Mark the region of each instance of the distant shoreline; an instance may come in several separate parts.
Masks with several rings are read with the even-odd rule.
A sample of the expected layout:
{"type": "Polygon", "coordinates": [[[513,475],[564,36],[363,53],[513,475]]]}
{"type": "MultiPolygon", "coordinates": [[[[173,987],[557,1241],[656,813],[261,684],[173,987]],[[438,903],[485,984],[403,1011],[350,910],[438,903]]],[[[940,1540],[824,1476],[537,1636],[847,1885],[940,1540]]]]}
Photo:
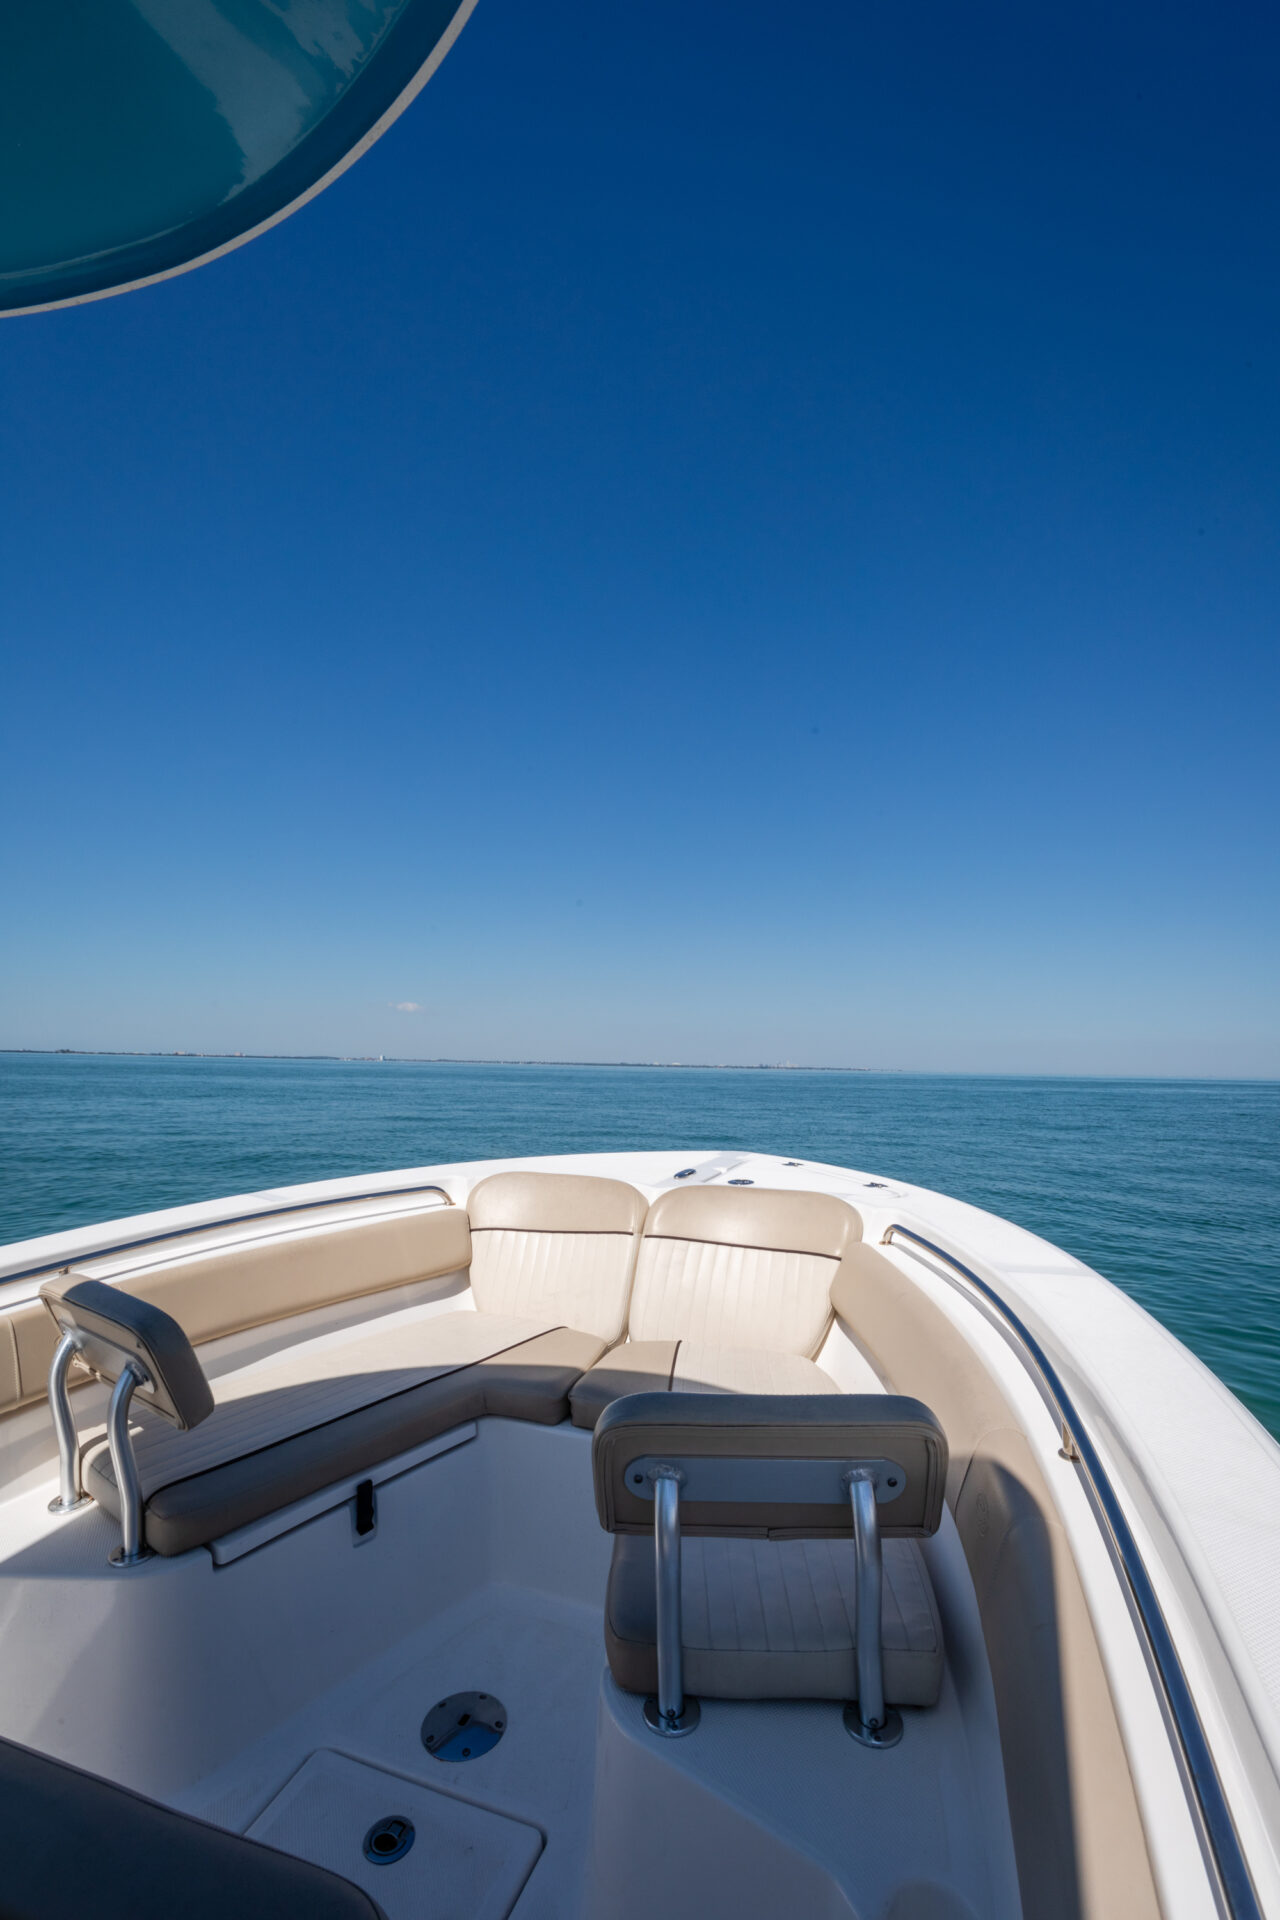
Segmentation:
{"type": "Polygon", "coordinates": [[[213,1060],[334,1064],[362,1064],[600,1069],[605,1070],[724,1072],[762,1072],[859,1075],[950,1080],[1032,1080],[1096,1082],[1165,1082],[1171,1084],[1280,1085],[1280,1078],[1273,1075],[1075,1073],[1047,1070],[1004,1071],[822,1065],[788,1062],[729,1063],[721,1062],[538,1059],[510,1057],[349,1055],[106,1049],[0,1047],[0,1056],[105,1058],[131,1060],[213,1060]]]}
{"type": "Polygon", "coordinates": [[[730,1063],[663,1061],[587,1061],[556,1059],[434,1056],[346,1056],[331,1054],[294,1054],[235,1052],[206,1052],[194,1050],[139,1050],[59,1048],[0,1047],[0,1054],[52,1057],[96,1057],[134,1059],[198,1059],[283,1061],[352,1064],[402,1064],[620,1068],[665,1070],[675,1068],[700,1071],[777,1071],[855,1073],[897,1073],[909,1070],[855,1066],[828,1066],[789,1062],[730,1063]]]}

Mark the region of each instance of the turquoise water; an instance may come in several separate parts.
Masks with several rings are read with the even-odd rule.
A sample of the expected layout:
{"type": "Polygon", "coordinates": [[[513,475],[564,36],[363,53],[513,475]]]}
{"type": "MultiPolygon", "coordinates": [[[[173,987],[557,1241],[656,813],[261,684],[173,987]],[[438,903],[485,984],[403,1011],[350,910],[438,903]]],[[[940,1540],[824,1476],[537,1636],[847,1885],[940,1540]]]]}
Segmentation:
{"type": "Polygon", "coordinates": [[[1067,1249],[1126,1289],[1199,1355],[1280,1436],[1280,1083],[988,1078],[790,1072],[160,1059],[0,1054],[0,1242],[160,1207],[297,1181],[486,1156],[639,1148],[751,1148],[854,1166],[948,1192],[1017,1221],[1067,1249]]]}

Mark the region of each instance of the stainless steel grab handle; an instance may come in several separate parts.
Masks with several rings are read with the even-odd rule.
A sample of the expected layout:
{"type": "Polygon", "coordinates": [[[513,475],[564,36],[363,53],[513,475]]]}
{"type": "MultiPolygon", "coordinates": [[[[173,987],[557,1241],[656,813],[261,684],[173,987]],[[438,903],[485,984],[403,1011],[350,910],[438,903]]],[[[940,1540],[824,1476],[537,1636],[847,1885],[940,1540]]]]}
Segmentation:
{"type": "Polygon", "coordinates": [[[1113,1560],[1128,1586],[1178,1739],[1207,1853],[1216,1866],[1221,1903],[1230,1920],[1264,1920],[1263,1912],[1205,1733],[1175,1645],[1135,1539],[1096,1448],[1058,1372],[1033,1333],[994,1288],[948,1252],[902,1224],[892,1224],[881,1235],[882,1246],[900,1237],[962,1277],[957,1290],[973,1289],[1022,1362],[1063,1431],[1062,1455],[1076,1466],[1084,1480],[1113,1560]]]}
{"type": "MultiPolygon", "coordinates": [[[[264,1209],[240,1215],[208,1220],[186,1227],[174,1228],[127,1242],[86,1250],[75,1256],[76,1263],[100,1260],[145,1247],[237,1225],[280,1216],[389,1198],[431,1193],[440,1194],[447,1207],[456,1204],[446,1189],[436,1183],[419,1186],[360,1193],[264,1209]]],[[[0,1290],[11,1282],[49,1275],[66,1270],[68,1262],[65,1255],[41,1265],[0,1276],[0,1290]]]]}

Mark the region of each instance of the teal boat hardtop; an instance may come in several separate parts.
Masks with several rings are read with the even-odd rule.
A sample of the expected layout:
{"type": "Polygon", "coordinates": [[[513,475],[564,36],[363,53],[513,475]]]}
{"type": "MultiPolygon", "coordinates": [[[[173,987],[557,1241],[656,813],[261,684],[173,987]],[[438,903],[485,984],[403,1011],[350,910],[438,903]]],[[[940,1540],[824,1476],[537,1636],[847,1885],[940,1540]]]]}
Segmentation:
{"type": "Polygon", "coordinates": [[[379,136],[424,85],[458,34],[475,0],[309,0],[307,5],[272,5],[266,0],[73,0],[70,6],[31,9],[10,31],[0,87],[0,311],[31,311],[100,297],[177,273],[217,256],[285,217],[330,182],[379,136]]]}

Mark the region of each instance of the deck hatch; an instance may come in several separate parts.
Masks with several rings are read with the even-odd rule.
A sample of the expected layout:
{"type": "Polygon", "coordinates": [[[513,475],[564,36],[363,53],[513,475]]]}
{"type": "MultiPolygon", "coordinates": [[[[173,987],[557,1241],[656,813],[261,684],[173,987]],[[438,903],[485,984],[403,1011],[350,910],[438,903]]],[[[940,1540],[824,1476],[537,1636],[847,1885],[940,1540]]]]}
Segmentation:
{"type": "Polygon", "coordinates": [[[323,1749],[311,1754],[249,1828],[248,1837],[334,1871],[364,1890],[390,1920],[508,1920],[543,1849],[543,1834],[528,1822],[483,1808],[384,1768],[323,1749]],[[414,1843],[395,1854],[365,1847],[393,1824],[412,1831],[414,1843]]]}

